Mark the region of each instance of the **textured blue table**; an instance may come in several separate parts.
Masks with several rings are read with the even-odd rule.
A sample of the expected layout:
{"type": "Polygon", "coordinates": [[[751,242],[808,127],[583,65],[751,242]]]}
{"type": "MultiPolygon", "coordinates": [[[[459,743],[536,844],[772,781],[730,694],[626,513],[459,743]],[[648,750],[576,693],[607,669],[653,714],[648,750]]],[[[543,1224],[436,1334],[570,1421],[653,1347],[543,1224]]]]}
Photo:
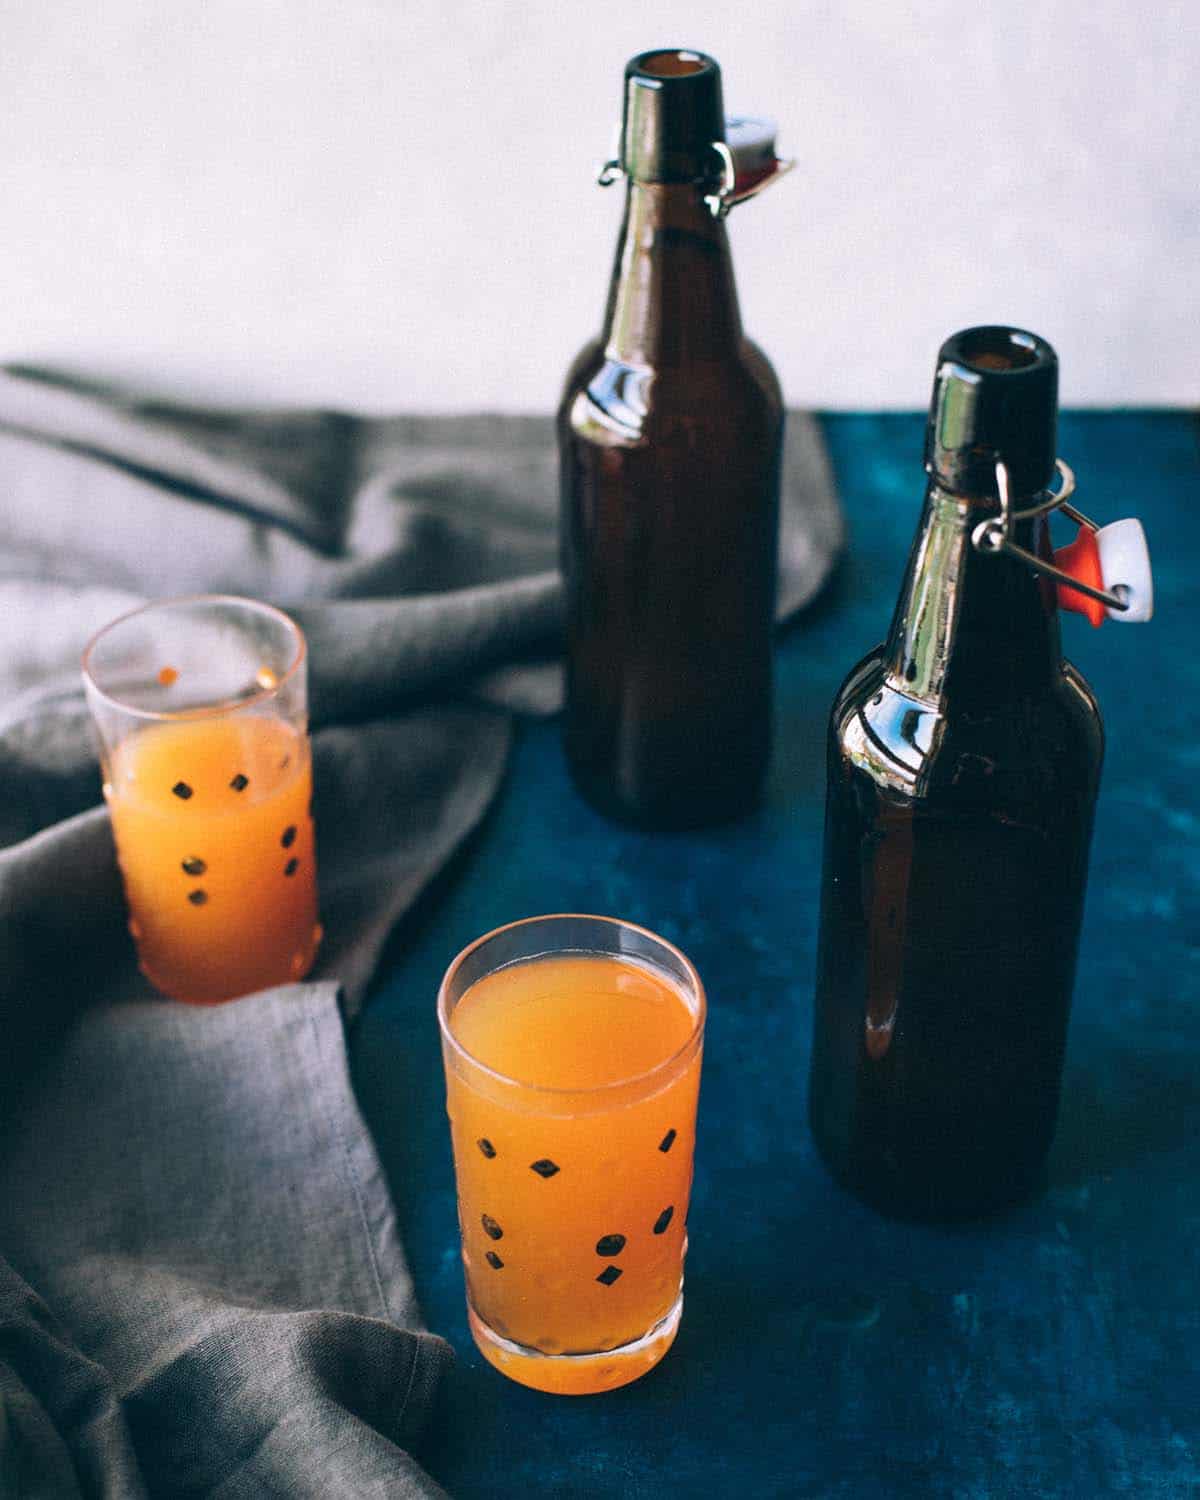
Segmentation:
{"type": "Polygon", "coordinates": [[[1146,628],[1063,619],[1065,647],[1099,692],[1109,737],[1059,1128],[1045,1195],[998,1223],[947,1232],[886,1222],[831,1186],[805,1125],[827,706],[846,667],[885,632],[920,504],[922,418],[834,416],[825,425],[851,529],[851,555],[824,599],[779,642],[777,751],[765,809],[751,820],[707,835],[652,837],[612,828],[572,794],[553,723],[522,727],[509,780],[480,837],[399,935],[351,1046],[356,1089],[384,1157],[426,1317],[459,1351],[423,1459],[457,1497],[862,1496],[1180,1496],[1200,1494],[1200,898],[1200,740],[1195,563],[1200,535],[1200,462],[1195,419],[1179,414],[1065,416],[1058,449],[1077,470],[1082,508],[1104,521],[1132,512],[1144,518],[1156,562],[1158,618],[1146,628]],[[576,1400],[539,1395],[505,1381],[476,1355],[465,1326],[451,1164],[433,1002],[443,966],[473,936],[520,916],[559,909],[623,914],[676,940],[699,965],[710,999],[684,1322],[674,1350],[649,1378],[610,1395],[576,1400]]]}

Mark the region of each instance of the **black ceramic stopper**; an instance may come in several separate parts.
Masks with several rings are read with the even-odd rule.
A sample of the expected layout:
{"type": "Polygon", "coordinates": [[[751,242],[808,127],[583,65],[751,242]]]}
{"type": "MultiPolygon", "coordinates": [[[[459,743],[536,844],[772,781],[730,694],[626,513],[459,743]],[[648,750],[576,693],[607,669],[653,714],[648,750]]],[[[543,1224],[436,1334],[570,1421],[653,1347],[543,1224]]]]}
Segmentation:
{"type": "Polygon", "coordinates": [[[946,341],[939,352],[926,435],[925,467],[938,483],[953,493],[971,496],[996,496],[995,462],[1001,458],[1008,467],[1012,496],[1029,496],[1048,487],[1055,473],[1058,359],[1052,347],[1035,334],[1004,326],[983,326],[960,331],[946,341]]]}
{"type": "Polygon", "coordinates": [[[620,164],[630,178],[647,182],[691,182],[713,178],[718,163],[711,149],[713,141],[723,141],[725,132],[720,67],[712,57],[687,49],[658,49],[637,55],[626,65],[620,164]]]}

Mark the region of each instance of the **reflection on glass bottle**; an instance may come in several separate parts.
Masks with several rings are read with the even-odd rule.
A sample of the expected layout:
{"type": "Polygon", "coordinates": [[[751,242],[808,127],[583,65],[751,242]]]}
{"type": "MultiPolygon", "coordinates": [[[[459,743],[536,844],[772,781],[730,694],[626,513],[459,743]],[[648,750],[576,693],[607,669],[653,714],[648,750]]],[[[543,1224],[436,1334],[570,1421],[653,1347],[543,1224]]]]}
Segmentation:
{"type": "MultiPolygon", "coordinates": [[[[978,521],[997,513],[996,459],[1007,463],[1016,511],[1030,509],[1054,474],[1058,361],[1048,343],[1007,328],[977,328],[955,335],[941,349],[927,434],[925,505],[888,641],[852,669],[835,700],[829,733],[826,829],[810,1115],[818,1147],[837,1178],[884,1211],[926,1217],[968,1216],[1008,1204],[1034,1189],[1054,1131],[1103,740],[1100,714],[1088,684],[1061,656],[1054,585],[1017,561],[976,551],[970,537],[978,521]]],[[[1045,515],[1017,520],[1013,540],[1040,557],[1051,557],[1045,515]]]]}
{"type": "Polygon", "coordinates": [[[628,197],[601,339],[585,347],[569,373],[558,417],[561,464],[563,566],[567,590],[566,751],[574,779],[590,801],[610,815],[648,827],[696,826],[736,815],[754,804],[760,792],[770,747],[771,649],[783,408],[778,382],[765,356],[743,336],[725,225],[706,202],[719,179],[724,128],[719,67],[710,57],[674,50],[642,54],[627,65],[620,165],[628,180],[628,197]]]}

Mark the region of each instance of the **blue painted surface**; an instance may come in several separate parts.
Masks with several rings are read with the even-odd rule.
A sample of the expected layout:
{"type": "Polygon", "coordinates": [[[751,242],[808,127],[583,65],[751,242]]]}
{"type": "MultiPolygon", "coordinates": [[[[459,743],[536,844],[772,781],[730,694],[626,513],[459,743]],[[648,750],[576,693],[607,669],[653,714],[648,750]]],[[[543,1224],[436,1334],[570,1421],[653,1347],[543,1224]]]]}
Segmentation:
{"type": "Polygon", "coordinates": [[[1059,1127],[1046,1194],[998,1223],[949,1231],[888,1223],[831,1186],[805,1125],[827,708],[846,667],[885,632],[920,504],[921,417],[831,416],[825,426],[851,528],[851,555],[826,597],[779,642],[777,750],[766,808],[749,821],[705,835],[647,836],[609,826],[571,792],[553,723],[523,726],[506,788],[476,843],[398,936],[351,1046],[355,1083],[391,1180],[419,1294],[429,1321],[459,1352],[422,1458],[454,1495],[586,1497],[755,1496],[1179,1496],[1200,1494],[1200,738],[1195,565],[1200,541],[1200,460],[1195,419],[1179,414],[1065,415],[1058,447],[1077,470],[1082,508],[1102,520],[1140,513],[1155,557],[1159,616],[1145,628],[1064,619],[1064,644],[1101,696],[1109,738],[1059,1127]],[[433,995],[446,962],[472,937],[520,915],[574,908],[629,916],[683,945],[706,979],[710,1000],[684,1322],[674,1351],[644,1381],[606,1396],[571,1400],[536,1394],[505,1381],[475,1354],[466,1327],[433,995]]]}

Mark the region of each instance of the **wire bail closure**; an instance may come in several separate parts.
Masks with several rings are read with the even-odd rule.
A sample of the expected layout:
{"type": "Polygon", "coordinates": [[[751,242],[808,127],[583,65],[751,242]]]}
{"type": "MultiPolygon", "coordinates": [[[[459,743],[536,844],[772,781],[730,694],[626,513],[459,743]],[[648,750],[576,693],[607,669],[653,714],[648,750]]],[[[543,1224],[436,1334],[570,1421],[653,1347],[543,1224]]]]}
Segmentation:
{"type": "MultiPolygon", "coordinates": [[[[715,219],[723,220],[733,208],[759,194],[793,169],[796,163],[794,158],[775,158],[769,169],[739,183],[733,152],[725,141],[712,141],[709,147],[719,161],[718,183],[715,188],[704,195],[704,202],[715,219]]],[[[606,160],[598,167],[596,177],[597,186],[608,188],[627,175],[618,157],[614,155],[606,160]]]]}
{"type": "Polygon", "coordinates": [[[606,160],[597,168],[596,181],[597,185],[606,188],[613,185],[625,175],[618,159],[614,157],[606,160]]]}
{"type": "Polygon", "coordinates": [[[1055,466],[1063,485],[1057,492],[1045,492],[1046,498],[1034,506],[1018,511],[1012,510],[1009,471],[1003,460],[997,459],[995,465],[996,484],[1000,502],[1000,515],[977,523],[971,534],[972,544],[977,551],[992,555],[1003,553],[1016,558],[1038,573],[1054,580],[1060,585],[1082,594],[1103,604],[1108,608],[1123,613],[1129,610],[1129,589],[1120,583],[1110,591],[1089,584],[1046,561],[1015,543],[1011,536],[1013,524],[1017,521],[1031,519],[1058,509],[1079,525],[1096,534],[1100,529],[1096,523],[1068,502],[1076,487],[1074,472],[1062,459],[1055,459],[1055,466]]]}
{"type": "Polygon", "coordinates": [[[724,141],[713,141],[710,148],[718,157],[721,163],[721,175],[720,184],[714,192],[705,195],[704,201],[713,217],[719,220],[726,217],[734,205],[734,197],[736,189],[736,168],[732,152],[724,141]]]}

